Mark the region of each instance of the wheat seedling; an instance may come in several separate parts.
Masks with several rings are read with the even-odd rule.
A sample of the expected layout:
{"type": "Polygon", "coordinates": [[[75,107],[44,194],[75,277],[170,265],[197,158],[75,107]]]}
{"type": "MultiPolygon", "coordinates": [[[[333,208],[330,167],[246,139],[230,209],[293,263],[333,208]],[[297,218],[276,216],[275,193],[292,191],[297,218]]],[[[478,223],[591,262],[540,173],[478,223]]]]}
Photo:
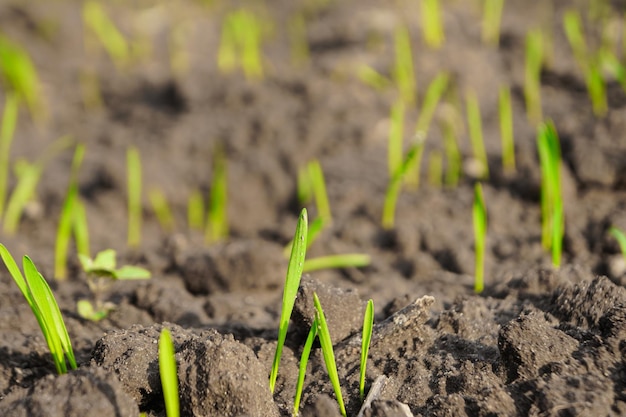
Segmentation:
{"type": "Polygon", "coordinates": [[[164,328],[161,332],[159,339],[159,371],[163,393],[167,417],[179,417],[180,413],[177,370],[174,345],[172,341],[171,335],[168,329],[164,328]]]}

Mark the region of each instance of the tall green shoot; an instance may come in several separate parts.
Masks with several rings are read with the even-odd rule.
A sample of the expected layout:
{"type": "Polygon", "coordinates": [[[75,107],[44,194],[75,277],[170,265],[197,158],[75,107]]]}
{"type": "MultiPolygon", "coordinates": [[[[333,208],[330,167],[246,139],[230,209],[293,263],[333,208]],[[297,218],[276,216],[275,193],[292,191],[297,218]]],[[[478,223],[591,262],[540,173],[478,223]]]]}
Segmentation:
{"type": "Polygon", "coordinates": [[[281,357],[290,319],[301,278],[303,268],[306,255],[307,229],[307,213],[306,209],[302,209],[297,225],[288,266],[283,296],[278,336],[277,345],[271,370],[269,382],[270,392],[274,392],[281,357]]]}
{"type": "Polygon", "coordinates": [[[501,19],[504,6],[504,0],[485,0],[483,6],[482,31],[482,43],[496,47],[497,47],[499,43],[500,37],[501,19]]]}
{"type": "Polygon", "coordinates": [[[83,19],[87,27],[91,30],[108,54],[113,62],[117,69],[122,69],[127,66],[130,60],[130,48],[124,36],[119,30],[107,14],[99,1],[89,0],[83,4],[83,19]]]}
{"type": "Polygon", "coordinates": [[[527,117],[530,123],[534,125],[538,123],[542,120],[541,89],[541,71],[543,59],[543,40],[541,31],[537,29],[528,32],[526,36],[525,65],[525,72],[524,93],[526,105],[527,117]]]}
{"type": "Polygon", "coordinates": [[[204,230],[204,224],[205,208],[204,199],[202,194],[199,190],[195,189],[190,193],[188,200],[187,207],[187,220],[188,226],[191,230],[195,230],[200,231],[204,230]]]}
{"type": "Polygon", "coordinates": [[[325,180],[322,168],[318,160],[314,160],[308,164],[308,168],[312,189],[316,204],[318,215],[323,221],[325,227],[332,222],[332,216],[328,197],[327,193],[325,180]]]}
{"type": "Polygon", "coordinates": [[[451,111],[447,113],[447,116],[442,119],[440,126],[442,132],[444,149],[446,160],[446,168],[444,182],[446,187],[453,188],[457,186],[462,172],[462,156],[457,141],[457,129],[454,121],[456,113],[451,111]]]}
{"type": "Polygon", "coordinates": [[[359,386],[359,391],[361,402],[363,402],[365,395],[365,390],[366,368],[370,344],[373,331],[374,311],[374,304],[372,299],[370,299],[367,304],[363,322],[362,337],[362,341],[360,363],[359,386]]]}
{"type": "Polygon", "coordinates": [[[481,293],[484,288],[484,264],[486,244],[487,218],[487,213],[483,195],[482,187],[480,183],[476,183],[474,188],[473,219],[475,242],[475,282],[474,289],[476,293],[481,293]]]}
{"type": "Polygon", "coordinates": [[[167,417],[179,417],[180,413],[179,401],[177,369],[176,362],[174,345],[169,330],[165,328],[161,332],[159,339],[159,370],[167,417]]]}
{"type": "Polygon", "coordinates": [[[395,31],[394,35],[395,55],[395,65],[393,69],[393,79],[402,99],[410,105],[415,103],[417,87],[415,76],[409,30],[404,26],[398,26],[395,31]]]}
{"type": "Polygon", "coordinates": [[[432,150],[429,155],[428,174],[428,181],[430,186],[434,188],[442,188],[443,166],[443,153],[439,150],[432,150]]]}
{"type": "Polygon", "coordinates": [[[227,238],[229,233],[228,214],[228,191],[227,162],[222,150],[218,149],[215,153],[214,157],[213,174],[212,178],[207,217],[205,235],[205,243],[214,243],[227,238]]]}
{"type": "Polygon", "coordinates": [[[355,253],[353,254],[344,254],[323,256],[306,260],[303,267],[303,271],[305,273],[323,269],[334,269],[356,267],[367,267],[371,262],[370,255],[355,253]]]}
{"type": "Polygon", "coordinates": [[[482,120],[479,102],[474,92],[470,90],[466,96],[466,104],[467,118],[469,130],[469,134],[473,152],[474,159],[480,163],[480,171],[478,178],[483,179],[487,178],[489,174],[488,162],[484,144],[482,125],[482,120]]]}
{"type": "Polygon", "coordinates": [[[386,229],[392,229],[395,224],[395,213],[397,201],[401,190],[403,180],[410,167],[414,164],[418,154],[421,150],[423,143],[419,142],[409,148],[404,160],[390,179],[385,196],[382,218],[382,226],[386,229]]]}
{"type": "Polygon", "coordinates": [[[347,415],[344,404],[336,364],[332,340],[319,298],[316,293],[313,294],[316,313],[316,321],[318,325],[317,331],[322,351],[322,353],[331,384],[335,393],[336,397],[342,416],[346,417],[347,415]]]}
{"type": "Polygon", "coordinates": [[[317,335],[318,324],[317,319],[314,319],[302,350],[299,367],[298,379],[296,386],[296,391],[294,399],[294,407],[292,415],[295,417],[299,415],[299,409],[304,383],[307,365],[312,347],[314,341],[317,335]]]}
{"type": "Polygon", "coordinates": [[[562,244],[564,233],[564,210],[562,197],[560,173],[561,157],[561,150],[558,135],[551,121],[539,125],[537,138],[541,169],[541,204],[542,226],[542,245],[544,249],[552,251],[552,264],[558,268],[561,262],[562,244]]]}
{"type": "Polygon", "coordinates": [[[405,105],[403,100],[397,100],[391,108],[388,147],[388,170],[390,178],[394,174],[402,163],[403,142],[404,130],[405,105]]]}
{"type": "Polygon", "coordinates": [[[127,150],[127,188],[128,210],[128,232],[127,243],[129,247],[134,248],[140,247],[141,239],[142,217],[142,170],[141,161],[138,149],[131,145],[127,150]]]}
{"type": "Polygon", "coordinates": [[[445,40],[445,35],[442,20],[441,8],[439,0],[421,0],[421,22],[422,30],[425,42],[430,48],[436,49],[442,46],[445,40]]]}
{"type": "Polygon", "coordinates": [[[21,272],[14,259],[4,245],[0,244],[0,256],[12,277],[30,306],[37,320],[53,358],[58,375],[67,373],[68,367],[75,370],[77,366],[70,339],[58,305],[48,284],[28,256],[23,256],[23,264],[24,276],[21,272]]]}
{"type": "Polygon", "coordinates": [[[500,126],[502,153],[502,162],[505,173],[513,174],[516,170],[516,166],[515,151],[513,131],[513,116],[512,112],[510,91],[508,87],[501,85],[499,93],[499,106],[500,126]]]}
{"type": "Polygon", "coordinates": [[[0,220],[2,219],[4,212],[6,198],[7,194],[9,170],[10,154],[10,150],[18,117],[18,99],[16,93],[6,93],[5,102],[2,118],[2,125],[0,128],[0,220]]]}
{"type": "Polygon", "coordinates": [[[263,78],[264,72],[261,47],[263,34],[263,25],[261,20],[251,12],[245,9],[241,9],[230,13],[224,20],[222,30],[222,34],[218,54],[218,66],[223,73],[231,73],[240,65],[247,79],[252,80],[259,80],[263,78]]]}

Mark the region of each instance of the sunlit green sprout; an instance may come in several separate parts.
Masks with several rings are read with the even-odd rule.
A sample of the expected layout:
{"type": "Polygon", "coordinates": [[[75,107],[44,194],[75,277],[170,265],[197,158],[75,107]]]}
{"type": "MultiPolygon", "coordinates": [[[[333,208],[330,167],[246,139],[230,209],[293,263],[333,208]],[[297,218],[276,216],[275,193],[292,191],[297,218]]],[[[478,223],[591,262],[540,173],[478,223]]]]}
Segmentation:
{"type": "Polygon", "coordinates": [[[210,192],[205,234],[205,243],[214,243],[227,238],[229,234],[228,211],[228,189],[227,162],[222,150],[218,149],[214,155],[213,173],[210,192]]]}
{"type": "Polygon", "coordinates": [[[114,304],[105,302],[101,299],[105,290],[116,280],[131,280],[148,279],[152,276],[149,271],[143,268],[135,266],[123,266],[117,269],[116,252],[111,249],[106,249],[98,253],[94,259],[84,255],[78,254],[79,259],[82,267],[87,276],[87,283],[94,299],[94,304],[87,300],[80,300],[77,304],[77,309],[80,316],[86,319],[94,321],[98,321],[104,318],[115,308],[114,304]]]}
{"type": "Polygon", "coordinates": [[[324,360],[331,384],[335,393],[336,397],[342,416],[346,417],[347,416],[343,399],[335,360],[333,344],[320,301],[316,293],[313,294],[313,295],[316,312],[316,321],[318,325],[318,329],[317,330],[324,360]]]}
{"type": "Polygon", "coordinates": [[[0,126],[0,221],[3,217],[8,186],[9,171],[10,151],[18,116],[18,99],[16,94],[12,93],[6,94],[2,118],[2,126],[0,126]]]}
{"type": "Polygon", "coordinates": [[[79,197],[78,180],[78,172],[84,158],[85,148],[84,144],[77,144],[72,161],[70,177],[67,193],[63,204],[56,235],[55,248],[55,278],[61,280],[66,279],[67,269],[67,255],[72,232],[75,224],[76,202],[79,197]]]}
{"type": "Polygon", "coordinates": [[[442,46],[445,40],[445,36],[444,31],[439,0],[421,0],[421,20],[422,30],[425,42],[430,48],[438,48],[442,46]]]}
{"type": "Polygon", "coordinates": [[[300,360],[298,378],[296,386],[296,391],[294,399],[294,407],[292,415],[295,417],[299,415],[299,410],[306,372],[307,365],[312,347],[314,341],[317,335],[317,331],[318,325],[317,318],[315,318],[312,324],[305,343],[303,347],[300,360]]]}
{"type": "Polygon", "coordinates": [[[119,69],[126,67],[130,59],[130,51],[128,43],[125,38],[107,14],[100,2],[92,0],[88,0],[83,5],[83,20],[86,26],[91,30],[108,54],[115,65],[119,69]]]}
{"type": "Polygon", "coordinates": [[[541,71],[543,60],[543,40],[541,31],[537,30],[532,30],[527,33],[526,37],[525,70],[524,95],[525,96],[527,116],[530,123],[535,124],[539,123],[542,119],[541,92],[541,71]]]}
{"type": "Polygon", "coordinates": [[[475,284],[474,289],[476,293],[481,293],[484,288],[484,263],[486,244],[487,218],[487,213],[482,190],[482,187],[480,183],[476,183],[474,190],[473,215],[473,219],[475,242],[475,284]]]}
{"type": "Polygon", "coordinates": [[[500,125],[502,154],[502,163],[505,172],[510,174],[515,172],[516,168],[515,152],[513,132],[513,117],[512,113],[510,91],[508,87],[502,86],[499,92],[499,107],[500,125]]]}
{"type": "Polygon", "coordinates": [[[152,206],[153,210],[162,229],[167,232],[170,232],[174,230],[175,224],[174,218],[169,205],[166,198],[164,194],[159,188],[153,188],[148,192],[148,196],[152,206]]]}
{"type": "Polygon", "coordinates": [[[446,112],[446,117],[443,117],[440,124],[443,137],[444,150],[446,157],[446,169],[444,182],[447,187],[453,188],[457,186],[462,172],[462,156],[457,141],[457,130],[455,122],[455,112],[453,110],[446,112]]]}
{"type": "Polygon", "coordinates": [[[423,143],[419,142],[410,147],[402,164],[398,168],[392,177],[390,178],[385,196],[382,218],[382,226],[386,229],[392,229],[395,224],[395,213],[397,201],[401,190],[403,180],[409,168],[414,164],[415,160],[423,145],[423,143]]]}
{"type": "Polygon", "coordinates": [[[161,332],[159,340],[159,370],[167,417],[178,417],[180,414],[179,399],[177,370],[174,345],[172,341],[171,335],[168,329],[164,328],[161,332]]]}
{"type": "Polygon", "coordinates": [[[127,188],[128,210],[128,236],[127,240],[128,246],[134,248],[139,247],[141,240],[142,216],[142,170],[139,152],[134,146],[130,146],[127,150],[127,188]]]}
{"type": "Polygon", "coordinates": [[[402,160],[404,128],[405,105],[403,100],[397,100],[391,108],[390,121],[390,127],[388,143],[388,170],[390,178],[398,169],[398,167],[402,165],[402,160]]]}
{"type": "Polygon", "coordinates": [[[43,121],[47,116],[45,107],[42,100],[41,87],[37,71],[27,52],[21,47],[0,33],[0,74],[8,90],[12,91],[19,99],[24,101],[28,107],[32,117],[37,121],[43,121]]]}
{"type": "Polygon", "coordinates": [[[265,23],[255,14],[245,9],[241,9],[232,12],[226,16],[223,22],[221,39],[218,54],[218,66],[220,70],[226,73],[231,73],[240,65],[243,70],[246,77],[251,80],[258,80],[263,78],[264,74],[262,54],[261,49],[265,23]]]}
{"type": "Polygon", "coordinates": [[[283,348],[285,341],[290,319],[301,278],[304,263],[306,255],[307,229],[307,212],[304,208],[300,214],[295,233],[290,257],[287,272],[283,296],[279,328],[277,345],[271,370],[269,383],[270,391],[274,392],[277,375],[283,348]]]}
{"type": "Polygon", "coordinates": [[[318,258],[307,259],[304,263],[303,272],[311,272],[323,269],[335,269],[355,267],[364,267],[369,265],[371,261],[370,255],[354,253],[356,254],[344,254],[316,257],[318,258]]]}
{"type": "Polygon", "coordinates": [[[393,79],[402,99],[408,104],[415,104],[417,90],[415,76],[409,30],[403,26],[397,26],[394,33],[395,55],[395,65],[393,69],[393,79]]]}
{"type": "Polygon", "coordinates": [[[387,88],[391,85],[391,81],[387,78],[371,67],[367,65],[361,65],[356,69],[356,74],[357,78],[367,85],[375,89],[376,90],[381,91],[387,88]]]}
{"type": "Polygon", "coordinates": [[[494,46],[498,46],[500,38],[501,17],[504,6],[504,0],[485,0],[483,6],[482,35],[482,39],[483,43],[494,46]]]}
{"type": "Polygon", "coordinates": [[[322,168],[318,160],[313,160],[308,165],[309,176],[313,193],[315,199],[318,215],[323,220],[324,226],[329,225],[332,221],[332,216],[326,188],[326,184],[322,168]]]}
{"type": "Polygon", "coordinates": [[[202,194],[199,190],[195,189],[190,193],[188,200],[187,207],[187,220],[188,226],[191,230],[195,230],[200,231],[204,230],[204,226],[205,208],[204,199],[202,194]]]}
{"type": "Polygon", "coordinates": [[[38,322],[53,358],[57,372],[61,374],[67,373],[68,367],[74,370],[77,366],[70,339],[57,303],[49,286],[28,256],[23,256],[23,264],[24,276],[21,272],[14,259],[4,245],[0,244],[0,255],[10,274],[26,299],[38,322]]]}
{"type": "Polygon", "coordinates": [[[625,261],[626,259],[626,234],[621,230],[614,226],[609,227],[609,233],[616,239],[620,247],[621,252],[624,257],[625,261]]]}
{"type": "Polygon", "coordinates": [[[370,299],[367,304],[363,322],[362,337],[362,341],[360,363],[359,392],[361,401],[363,401],[365,397],[365,390],[366,368],[373,328],[374,314],[374,304],[372,299],[370,299]]]}
{"type": "Polygon", "coordinates": [[[542,226],[542,245],[544,249],[552,251],[552,262],[555,267],[559,267],[561,262],[562,244],[564,233],[564,216],[560,175],[561,153],[558,135],[551,121],[539,126],[537,139],[541,168],[541,204],[542,226]]]}
{"type": "Polygon", "coordinates": [[[481,112],[479,103],[475,93],[470,90],[466,96],[466,106],[469,134],[473,152],[474,159],[480,163],[481,171],[478,176],[479,178],[484,179],[489,176],[489,172],[487,156],[485,149],[483,136],[481,112]]]}

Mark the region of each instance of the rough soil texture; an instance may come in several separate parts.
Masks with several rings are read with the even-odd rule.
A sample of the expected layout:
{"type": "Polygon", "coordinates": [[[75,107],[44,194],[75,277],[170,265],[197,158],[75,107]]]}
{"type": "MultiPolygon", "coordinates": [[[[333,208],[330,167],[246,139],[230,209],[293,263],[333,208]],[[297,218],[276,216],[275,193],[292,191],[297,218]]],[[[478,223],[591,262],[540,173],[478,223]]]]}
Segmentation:
{"type": "MultiPolygon", "coordinates": [[[[86,156],[79,173],[80,196],[87,208],[92,252],[116,248],[121,263],[140,265],[153,272],[151,280],[115,283],[104,297],[118,306],[109,317],[95,324],[76,314],[76,301],[91,296],[73,251],[67,282],[53,280],[55,233],[70,174],[71,150],[62,151],[47,163],[35,198],[27,208],[16,235],[0,234],[0,240],[18,258],[27,253],[50,282],[58,299],[79,361],[79,369],[57,377],[48,349],[30,309],[6,270],[0,269],[0,416],[23,416],[165,416],[156,354],[160,329],[170,327],[175,344],[182,412],[186,416],[291,416],[300,353],[312,320],[312,293],[317,291],[329,321],[348,415],[356,416],[361,407],[358,388],[361,325],[367,298],[376,304],[375,328],[368,362],[366,390],[382,375],[387,382],[364,416],[605,416],[626,414],[626,269],[616,241],[606,233],[611,224],[626,230],[626,95],[616,81],[608,82],[608,114],[594,117],[585,84],[562,29],[563,11],[581,2],[508,0],[505,7],[499,48],[482,44],[478,2],[442,1],[446,44],[436,51],[425,46],[421,30],[419,2],[331,1],[276,1],[250,6],[273,23],[264,46],[264,80],[248,81],[241,72],[221,74],[216,62],[222,19],[236,4],[203,5],[198,2],[108,2],[104,5],[125,35],[148,40],[149,55],[119,70],[99,47],[85,50],[80,1],[5,1],[0,4],[1,31],[27,48],[39,70],[49,119],[37,124],[22,109],[10,158],[35,161],[53,140],[67,133],[86,144],[86,156]],[[413,41],[418,103],[422,102],[427,86],[440,70],[449,71],[453,82],[435,116],[426,142],[420,187],[400,194],[395,229],[383,230],[380,220],[387,181],[388,114],[397,94],[393,86],[376,91],[354,75],[363,63],[391,78],[394,28],[407,24],[413,41]],[[346,253],[367,253],[373,261],[368,268],[318,271],[303,277],[274,395],[269,392],[268,377],[275,349],[286,262],[282,249],[293,236],[299,209],[296,186],[297,170],[313,158],[321,161],[334,220],[309,250],[308,257],[346,253]],[[535,127],[527,121],[523,95],[525,34],[537,26],[552,33],[552,58],[541,73],[543,116],[553,120],[560,136],[564,162],[562,172],[566,216],[563,266],[555,270],[541,244],[540,179],[535,127]],[[465,121],[465,90],[474,89],[480,102],[490,177],[483,184],[489,218],[485,292],[473,293],[474,256],[472,152],[465,121]],[[186,226],[187,201],[193,190],[210,193],[214,154],[221,148],[227,158],[229,240],[205,245],[202,232],[186,226]],[[457,139],[466,169],[458,186],[441,188],[427,180],[428,160],[443,149],[442,121],[457,114],[457,139]],[[142,156],[144,186],[142,244],[137,250],[127,248],[126,149],[133,144],[142,156]],[[512,89],[517,171],[506,175],[501,162],[497,88],[505,83],[512,89]],[[299,67],[290,61],[290,19],[305,7],[310,61],[299,67]],[[162,231],[146,193],[156,186],[166,195],[175,218],[175,231],[162,231]],[[85,107],[79,83],[86,70],[99,79],[101,106],[85,107]],[[174,71],[170,63],[173,51],[188,64],[174,71]]],[[[306,376],[301,416],[340,415],[318,345],[314,347],[306,376]]],[[[587,4],[580,5],[589,35],[589,49],[597,47],[602,25],[591,19],[587,4]]],[[[407,145],[419,113],[410,107],[405,118],[407,145]]],[[[613,2],[610,16],[623,17],[621,2],[613,2]]],[[[314,204],[307,204],[311,220],[317,216],[314,204]]]]}

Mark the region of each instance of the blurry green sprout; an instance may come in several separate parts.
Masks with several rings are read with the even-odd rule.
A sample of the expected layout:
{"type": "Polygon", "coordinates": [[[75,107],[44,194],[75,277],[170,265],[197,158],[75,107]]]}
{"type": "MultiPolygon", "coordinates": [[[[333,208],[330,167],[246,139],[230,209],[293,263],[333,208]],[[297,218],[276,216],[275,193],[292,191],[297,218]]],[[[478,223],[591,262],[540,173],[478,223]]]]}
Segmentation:
{"type": "Polygon", "coordinates": [[[179,417],[180,413],[177,369],[175,355],[175,350],[169,330],[165,328],[161,331],[159,342],[159,370],[167,417],[179,417]]]}
{"type": "Polygon", "coordinates": [[[317,335],[317,331],[318,325],[317,318],[315,318],[312,324],[302,351],[300,360],[298,378],[296,386],[296,393],[294,399],[294,407],[292,415],[295,417],[299,415],[299,410],[306,372],[308,362],[313,343],[317,335]]]}
{"type": "Polygon", "coordinates": [[[2,126],[0,126],[0,221],[3,217],[8,186],[10,151],[18,116],[18,97],[13,93],[8,93],[5,98],[5,104],[3,109],[2,122],[2,126]]]}
{"type": "Polygon", "coordinates": [[[388,169],[390,178],[398,169],[398,168],[402,163],[402,154],[404,130],[405,105],[403,100],[397,100],[391,108],[390,121],[390,127],[388,143],[388,169]]]}
{"type": "Polygon", "coordinates": [[[487,214],[483,195],[481,183],[476,183],[474,188],[473,219],[475,242],[475,284],[474,289],[476,293],[481,293],[484,288],[484,262],[486,246],[487,214]]]}
{"type": "Polygon", "coordinates": [[[326,184],[321,165],[318,160],[313,160],[308,165],[308,171],[311,185],[316,204],[318,215],[323,220],[324,226],[328,225],[332,222],[332,218],[329,201],[326,189],[326,184]]]}
{"type": "Polygon", "coordinates": [[[483,7],[482,34],[482,39],[483,43],[497,47],[499,43],[502,11],[504,7],[504,0],[485,0],[483,7]]]}
{"type": "Polygon", "coordinates": [[[202,231],[204,230],[204,224],[205,208],[204,199],[202,194],[199,190],[195,189],[190,193],[188,200],[187,207],[187,219],[188,227],[193,230],[202,231]]]}
{"type": "Polygon", "coordinates": [[[130,60],[130,48],[124,36],[119,30],[107,14],[100,2],[92,0],[88,0],[83,5],[83,20],[85,24],[93,33],[106,51],[117,68],[120,69],[126,67],[130,60]]]}
{"type": "Polygon", "coordinates": [[[516,168],[515,152],[513,130],[513,121],[510,91],[508,87],[502,86],[499,92],[499,107],[500,125],[502,154],[502,163],[505,172],[511,174],[515,172],[516,168]]]}
{"type": "Polygon", "coordinates": [[[106,317],[116,307],[111,303],[103,302],[102,297],[104,291],[116,280],[131,280],[148,279],[152,276],[149,271],[143,268],[135,266],[124,266],[117,269],[116,262],[116,252],[112,249],[107,249],[98,253],[94,259],[78,253],[79,260],[82,267],[87,276],[87,283],[94,299],[94,304],[87,300],[80,300],[77,305],[78,314],[84,318],[93,321],[98,321],[106,317]]]}
{"type": "Polygon", "coordinates": [[[0,75],[8,90],[17,96],[17,98],[25,102],[34,120],[39,121],[45,120],[47,116],[42,97],[41,86],[36,68],[27,52],[21,47],[0,33],[0,75]]]}
{"type": "Polygon", "coordinates": [[[333,344],[320,301],[316,293],[313,294],[313,295],[316,312],[316,320],[318,327],[317,332],[321,347],[324,360],[331,384],[335,393],[336,397],[342,416],[346,417],[347,416],[343,399],[335,360],[333,344]]]}
{"type": "Polygon", "coordinates": [[[128,210],[128,235],[127,242],[129,247],[135,248],[139,247],[141,240],[142,214],[142,169],[139,151],[134,146],[130,146],[127,150],[127,188],[128,210]]]}
{"type": "Polygon", "coordinates": [[[397,26],[394,33],[395,57],[395,65],[393,69],[393,79],[402,99],[408,104],[414,104],[417,90],[415,76],[409,30],[403,26],[397,26]]]}
{"type": "Polygon", "coordinates": [[[274,392],[282,351],[285,341],[290,319],[301,278],[306,255],[307,227],[308,222],[306,209],[302,209],[297,225],[288,266],[283,296],[281,311],[277,345],[271,370],[269,383],[270,391],[274,392]]]}
{"type": "Polygon", "coordinates": [[[395,224],[395,213],[397,201],[402,187],[402,182],[409,168],[414,164],[415,160],[423,145],[423,143],[418,142],[410,147],[406,155],[402,164],[398,168],[392,177],[390,178],[385,196],[382,219],[382,226],[386,229],[392,229],[395,224]]]}
{"type": "Polygon", "coordinates": [[[207,217],[205,235],[205,239],[206,243],[214,243],[227,238],[229,234],[228,211],[228,191],[227,162],[222,150],[218,149],[215,153],[214,160],[213,172],[207,217]]]}
{"type": "Polygon", "coordinates": [[[558,135],[551,121],[540,125],[538,129],[537,143],[541,168],[541,204],[542,226],[542,245],[544,249],[552,251],[552,262],[555,267],[559,267],[561,262],[562,244],[564,233],[564,209],[563,205],[560,174],[561,152],[558,135]]]}
{"type": "Polygon", "coordinates": [[[444,30],[442,20],[440,4],[439,0],[421,0],[421,14],[422,18],[421,20],[422,30],[425,42],[428,46],[435,49],[441,47],[445,40],[444,30]]]}
{"type": "Polygon", "coordinates": [[[148,197],[161,228],[166,232],[170,232],[174,230],[175,224],[174,218],[166,197],[160,189],[156,188],[152,188],[148,193],[148,197]]]}
{"type": "Polygon", "coordinates": [[[541,71],[543,59],[543,42],[542,33],[538,30],[530,30],[526,36],[525,69],[524,96],[525,96],[527,116],[530,123],[534,125],[538,123],[542,120],[541,92],[541,71]]]}
{"type": "Polygon", "coordinates": [[[259,80],[263,78],[264,74],[262,54],[262,40],[264,33],[264,22],[256,15],[250,11],[243,9],[232,12],[226,16],[223,22],[221,39],[218,54],[218,66],[221,71],[225,73],[231,73],[240,65],[247,79],[252,80],[259,80]]]}
{"type": "Polygon", "coordinates": [[[359,391],[361,402],[363,402],[365,395],[365,390],[366,368],[369,351],[373,329],[374,311],[374,304],[372,299],[370,299],[367,304],[363,322],[362,337],[362,341],[360,363],[359,391]]]}
{"type": "Polygon", "coordinates": [[[620,247],[621,252],[624,257],[625,261],[626,259],[626,234],[615,226],[611,226],[609,229],[609,233],[616,239],[620,247]]]}
{"type": "Polygon", "coordinates": [[[69,336],[56,300],[48,284],[28,256],[23,256],[23,264],[24,276],[21,272],[15,261],[4,245],[0,244],[0,256],[12,277],[30,306],[37,320],[53,357],[57,373],[62,374],[67,373],[68,367],[76,370],[77,366],[69,336]]]}
{"type": "Polygon", "coordinates": [[[447,162],[444,182],[447,187],[453,188],[457,186],[462,172],[462,156],[458,146],[456,137],[457,135],[454,120],[455,113],[447,112],[447,116],[442,119],[440,125],[443,137],[444,146],[444,150],[447,162]]]}
{"type": "Polygon", "coordinates": [[[387,78],[371,67],[367,65],[363,64],[358,67],[356,75],[359,80],[378,91],[381,91],[387,88],[391,85],[391,81],[387,78]]]}
{"type": "Polygon", "coordinates": [[[303,272],[311,272],[323,269],[336,269],[354,267],[364,267],[369,265],[371,261],[370,255],[354,253],[356,254],[344,254],[325,256],[309,259],[304,262],[303,272]]]}
{"type": "Polygon", "coordinates": [[[487,156],[485,149],[483,135],[482,124],[482,120],[479,102],[474,91],[468,91],[466,98],[466,105],[469,134],[473,152],[474,159],[480,163],[481,171],[478,176],[480,179],[484,179],[489,176],[489,172],[487,156]]]}
{"type": "Polygon", "coordinates": [[[434,150],[430,152],[428,168],[428,181],[430,186],[434,188],[441,188],[442,184],[443,170],[443,153],[439,150],[434,150]]]}

